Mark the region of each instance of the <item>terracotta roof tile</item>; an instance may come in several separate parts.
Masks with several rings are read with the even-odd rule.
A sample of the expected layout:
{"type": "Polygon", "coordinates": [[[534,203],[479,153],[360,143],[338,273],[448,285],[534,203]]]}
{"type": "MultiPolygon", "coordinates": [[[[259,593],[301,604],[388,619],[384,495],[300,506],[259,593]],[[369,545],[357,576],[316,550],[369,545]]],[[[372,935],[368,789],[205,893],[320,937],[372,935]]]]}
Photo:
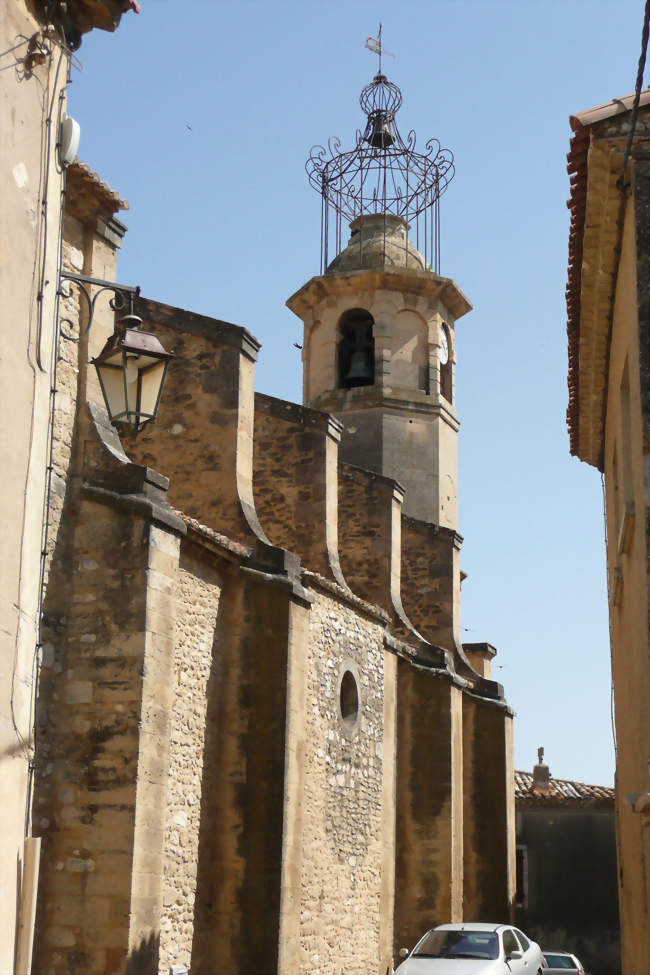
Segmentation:
{"type": "MultiPolygon", "coordinates": [[[[588,177],[588,162],[593,126],[631,112],[635,94],[629,94],[571,116],[569,121],[573,133],[567,158],[567,169],[570,179],[570,199],[566,202],[570,212],[568,279],[566,294],[567,307],[568,365],[568,395],[567,424],[569,433],[571,454],[598,466],[602,466],[602,458],[595,454],[593,444],[580,444],[580,351],[582,304],[584,244],[588,177]]],[[[650,87],[641,91],[639,108],[650,105],[650,87]]],[[[604,156],[596,156],[592,165],[601,166],[608,163],[604,156]]]]}
{"type": "Polygon", "coordinates": [[[67,193],[82,196],[91,195],[96,201],[98,206],[111,214],[129,209],[129,204],[105,182],[86,164],[77,159],[67,168],[66,175],[67,193]]]}
{"type": "Polygon", "coordinates": [[[189,516],[178,510],[174,509],[174,513],[183,521],[191,532],[195,535],[201,537],[214,543],[219,547],[233,554],[243,558],[249,557],[251,549],[208,527],[203,524],[196,519],[189,516]]]}
{"type": "Polygon", "coordinates": [[[534,803],[561,802],[565,803],[584,802],[614,802],[615,789],[610,787],[589,785],[575,781],[550,778],[550,786],[548,790],[540,790],[533,787],[533,777],[531,773],[515,771],[515,800],[534,803]]]}

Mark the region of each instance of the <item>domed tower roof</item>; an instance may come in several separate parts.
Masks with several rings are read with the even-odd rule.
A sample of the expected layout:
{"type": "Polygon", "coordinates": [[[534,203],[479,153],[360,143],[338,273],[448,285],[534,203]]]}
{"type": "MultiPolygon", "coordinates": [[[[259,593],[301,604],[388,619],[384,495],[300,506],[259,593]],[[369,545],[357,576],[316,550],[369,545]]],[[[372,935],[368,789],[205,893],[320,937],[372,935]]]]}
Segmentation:
{"type": "Polygon", "coordinates": [[[351,234],[347,247],[328,265],[326,273],[343,272],[360,269],[391,268],[411,269],[420,271],[429,270],[424,258],[408,239],[409,226],[404,218],[387,213],[372,213],[358,217],[350,223],[351,234]]]}
{"type": "Polygon", "coordinates": [[[402,92],[380,70],[361,93],[360,104],[366,116],[364,131],[357,130],[355,148],[346,152],[340,152],[341,144],[337,138],[330,138],[327,151],[323,146],[314,146],[306,165],[309,180],[322,198],[321,255],[321,273],[340,273],[354,269],[387,267],[440,272],[440,228],[439,199],[454,175],[453,155],[435,139],[427,141],[424,154],[416,151],[416,137],[413,130],[403,139],[397,126],[396,115],[402,103],[402,92]],[[351,231],[350,243],[343,245],[344,223],[349,223],[351,231]]]}

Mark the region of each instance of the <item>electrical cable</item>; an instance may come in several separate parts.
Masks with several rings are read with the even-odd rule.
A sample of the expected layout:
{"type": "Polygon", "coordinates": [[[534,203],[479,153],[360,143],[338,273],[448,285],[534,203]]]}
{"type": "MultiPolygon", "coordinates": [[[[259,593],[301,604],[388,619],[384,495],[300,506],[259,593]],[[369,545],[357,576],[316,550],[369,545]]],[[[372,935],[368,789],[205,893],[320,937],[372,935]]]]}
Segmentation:
{"type": "Polygon", "coordinates": [[[43,89],[43,115],[38,189],[39,213],[34,268],[30,293],[36,292],[36,332],[35,339],[36,363],[31,359],[34,302],[30,301],[26,354],[32,373],[32,409],[30,423],[28,460],[25,479],[17,594],[18,618],[16,630],[10,694],[11,720],[17,740],[27,762],[28,772],[25,805],[25,836],[29,835],[34,772],[33,743],[22,734],[16,715],[15,697],[22,614],[23,564],[28,486],[30,482],[36,417],[37,369],[49,375],[48,424],[44,489],[42,508],[40,566],[35,616],[36,640],[31,663],[28,726],[30,738],[34,726],[41,648],[40,629],[43,609],[52,486],[55,400],[57,389],[57,364],[59,353],[58,315],[59,303],[58,286],[62,257],[62,232],[64,215],[65,173],[55,157],[54,163],[62,179],[58,211],[55,312],[48,367],[43,364],[43,329],[44,321],[43,292],[48,283],[46,279],[48,247],[48,196],[52,158],[52,126],[59,133],[67,86],[70,82],[70,53],[66,44],[59,41],[55,34],[48,31],[47,38],[54,41],[59,49],[56,67],[52,75],[53,56],[51,50],[45,86],[34,72],[30,75],[43,89]],[[65,84],[57,91],[62,62],[68,56],[65,84]],[[55,101],[58,96],[58,111],[54,122],[55,101]]]}
{"type": "Polygon", "coordinates": [[[43,367],[41,359],[42,355],[43,307],[44,290],[49,282],[44,279],[47,269],[47,244],[48,202],[47,197],[49,186],[49,179],[51,160],[52,136],[52,120],[59,73],[62,61],[65,56],[65,50],[61,48],[52,86],[52,95],[49,107],[48,115],[45,121],[46,129],[45,151],[47,156],[44,195],[41,205],[43,214],[43,243],[44,249],[37,295],[38,308],[37,323],[36,348],[37,363],[41,371],[46,371],[43,367]]]}
{"type": "MultiPolygon", "coordinates": [[[[23,562],[28,488],[31,475],[31,463],[35,430],[35,408],[37,385],[37,370],[31,356],[34,301],[30,299],[27,337],[26,358],[32,373],[32,411],[31,411],[27,462],[23,494],[23,505],[21,529],[21,543],[18,568],[17,593],[18,621],[17,619],[10,692],[10,713],[15,734],[26,759],[30,759],[29,744],[24,738],[18,726],[15,711],[15,686],[19,651],[23,581],[23,562]]],[[[48,113],[51,70],[52,62],[50,58],[47,76],[47,87],[43,85],[37,75],[30,76],[41,86],[43,94],[43,112],[41,120],[41,145],[39,165],[38,198],[39,202],[46,195],[49,170],[45,149],[46,122],[48,113]]],[[[30,291],[30,295],[34,294],[38,272],[39,280],[43,277],[43,262],[45,258],[43,246],[43,207],[38,207],[39,221],[37,231],[37,239],[30,291]]]]}
{"type": "Polygon", "coordinates": [[[623,190],[625,185],[625,173],[631,152],[636,125],[638,109],[639,105],[644,73],[650,27],[650,0],[646,0],[642,32],[641,49],[638,65],[634,99],[631,111],[630,126],[621,171],[616,184],[618,191],[623,190]]]}
{"type": "MultiPolygon", "coordinates": [[[[31,38],[27,37],[24,35],[18,35],[21,39],[18,43],[9,48],[4,51],[0,52],[0,59],[24,46],[29,44],[31,38]]],[[[10,68],[13,65],[9,65],[10,68]]]]}
{"type": "MultiPolygon", "coordinates": [[[[49,400],[46,468],[46,474],[42,509],[43,513],[40,560],[37,620],[38,630],[37,639],[32,659],[29,727],[33,728],[35,724],[41,662],[42,643],[40,631],[45,597],[52,494],[52,482],[54,471],[54,424],[57,389],[57,372],[60,344],[59,312],[61,295],[58,286],[55,298],[55,307],[49,371],[50,375],[50,395],[49,400]]],[[[66,187],[66,171],[55,157],[55,166],[61,177],[61,186],[57,235],[58,249],[56,263],[56,280],[59,281],[62,264],[63,246],[63,228],[66,187]]],[[[35,770],[34,762],[30,762],[28,772],[28,785],[26,799],[25,822],[25,836],[29,835],[31,811],[31,800],[35,770]]],[[[68,62],[67,78],[59,93],[59,101],[57,117],[57,131],[59,131],[63,113],[67,86],[70,82],[70,63],[68,62]]]]}

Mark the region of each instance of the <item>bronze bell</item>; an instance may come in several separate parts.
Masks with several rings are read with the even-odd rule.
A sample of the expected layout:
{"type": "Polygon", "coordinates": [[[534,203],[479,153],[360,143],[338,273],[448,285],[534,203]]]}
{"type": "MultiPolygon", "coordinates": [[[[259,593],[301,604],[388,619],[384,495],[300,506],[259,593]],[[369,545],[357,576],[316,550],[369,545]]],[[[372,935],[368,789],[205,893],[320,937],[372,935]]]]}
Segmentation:
{"type": "Polygon", "coordinates": [[[353,352],[350,357],[350,363],[349,368],[343,380],[343,384],[350,387],[361,385],[368,385],[373,383],[373,373],[367,350],[362,349],[353,352]]]}
{"type": "Polygon", "coordinates": [[[390,120],[387,114],[380,112],[375,115],[371,120],[372,127],[370,133],[365,139],[371,147],[377,149],[384,149],[390,147],[394,142],[394,138],[391,131],[390,124],[390,120]]]}

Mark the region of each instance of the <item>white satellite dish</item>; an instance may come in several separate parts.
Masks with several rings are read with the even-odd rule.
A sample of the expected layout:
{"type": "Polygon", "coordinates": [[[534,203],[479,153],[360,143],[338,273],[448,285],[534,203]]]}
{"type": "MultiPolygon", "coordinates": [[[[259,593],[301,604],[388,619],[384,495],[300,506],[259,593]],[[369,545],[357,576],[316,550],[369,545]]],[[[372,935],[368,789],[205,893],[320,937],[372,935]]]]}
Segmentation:
{"type": "Polygon", "coordinates": [[[61,121],[59,133],[59,158],[61,166],[65,168],[73,162],[77,156],[80,138],[80,124],[73,118],[66,115],[61,121]]]}

